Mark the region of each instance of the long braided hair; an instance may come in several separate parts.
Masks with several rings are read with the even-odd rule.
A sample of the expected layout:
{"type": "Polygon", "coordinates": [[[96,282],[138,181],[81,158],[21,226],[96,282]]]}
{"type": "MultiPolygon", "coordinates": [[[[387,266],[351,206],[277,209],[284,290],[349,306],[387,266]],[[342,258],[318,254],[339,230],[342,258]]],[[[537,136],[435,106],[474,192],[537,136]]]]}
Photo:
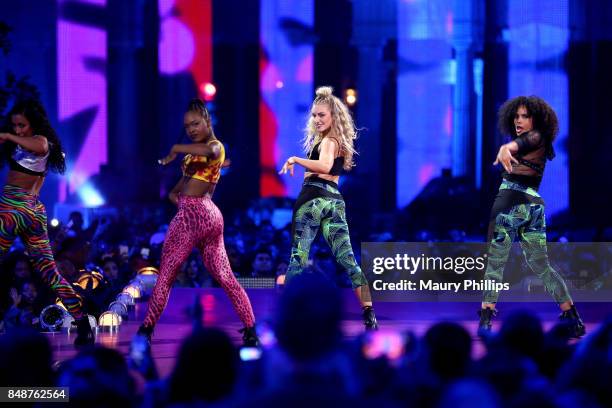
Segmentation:
{"type": "MultiPolygon", "coordinates": [[[[50,123],[46,111],[39,101],[31,99],[18,101],[9,112],[8,117],[9,124],[4,127],[11,129],[10,120],[13,115],[23,115],[29,122],[34,135],[41,135],[47,138],[49,149],[49,157],[47,163],[47,168],[59,174],[63,174],[66,170],[65,159],[60,139],[50,123]]],[[[7,162],[16,147],[15,143],[7,141],[2,146],[0,152],[0,166],[7,162]]]]}
{"type": "MultiPolygon", "coordinates": [[[[327,86],[323,86],[316,89],[316,96],[311,107],[321,104],[325,104],[329,106],[332,117],[332,128],[333,134],[339,139],[340,150],[339,154],[344,157],[344,164],[343,168],[348,171],[354,166],[353,156],[357,153],[354,147],[354,141],[357,137],[357,130],[350,112],[344,103],[337,97],[333,95],[333,88],[327,86]]],[[[306,153],[309,153],[316,144],[322,139],[322,135],[316,131],[313,117],[309,113],[309,118],[304,130],[305,134],[303,141],[303,147],[306,153]]]]}
{"type": "Polygon", "coordinates": [[[211,116],[204,103],[201,99],[197,98],[192,98],[189,103],[187,110],[189,112],[195,112],[201,115],[208,124],[209,130],[209,136],[216,137],[216,136],[212,127],[212,123],[211,116]]]}

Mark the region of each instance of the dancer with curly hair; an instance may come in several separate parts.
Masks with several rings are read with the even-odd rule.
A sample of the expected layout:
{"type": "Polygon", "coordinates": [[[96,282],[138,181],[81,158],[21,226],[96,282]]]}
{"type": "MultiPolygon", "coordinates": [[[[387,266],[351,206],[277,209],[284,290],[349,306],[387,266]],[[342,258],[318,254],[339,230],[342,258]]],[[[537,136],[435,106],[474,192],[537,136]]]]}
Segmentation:
{"type": "Polygon", "coordinates": [[[65,161],[60,140],[50,123],[46,112],[41,104],[33,99],[16,103],[10,111],[9,116],[13,133],[0,133],[0,142],[2,146],[0,156],[1,164],[8,162],[9,170],[6,183],[0,197],[0,259],[7,253],[16,237],[20,237],[25,245],[35,271],[50,288],[56,293],[70,314],[74,317],[77,327],[75,345],[79,346],[93,343],[95,338],[87,316],[83,310],[83,303],[71,286],[59,272],[56,266],[48,237],[46,209],[39,199],[39,194],[49,169],[62,175],[65,170],[65,161]]]}
{"type": "Polygon", "coordinates": [[[223,144],[218,140],[212,128],[211,117],[202,100],[192,99],[184,116],[185,130],[192,142],[188,144],[175,144],[168,155],[159,161],[163,166],[176,159],[178,154],[184,154],[182,166],[183,176],[170,193],[170,200],[178,206],[178,211],[169,226],[163,246],[159,276],[150,299],[146,317],[138,332],[150,341],[155,326],[168,302],[171,287],[176,279],[180,267],[186,261],[194,246],[200,251],[206,268],[218,282],[229,297],[237,314],[244,325],[242,331],[244,345],[253,347],[259,344],[255,328],[255,319],[250,300],[232,272],[224,245],[223,232],[224,224],[222,214],[211,198],[220,177],[225,160],[225,152],[223,144]]]}
{"type": "MultiPolygon", "coordinates": [[[[513,241],[518,235],[526,261],[535,275],[542,280],[545,288],[558,304],[561,310],[560,321],[566,325],[570,337],[582,337],[585,333],[585,328],[573,302],[563,278],[549,263],[546,242],[545,204],[538,192],[547,160],[552,160],[555,156],[553,144],[558,132],[558,121],[555,111],[542,99],[535,96],[521,96],[506,101],[499,110],[498,126],[501,133],[510,136],[513,140],[500,147],[494,165],[501,164],[503,168],[502,175],[502,182],[492,208],[489,225],[488,241],[489,245],[488,260],[484,279],[499,282],[503,282],[503,273],[513,241]]],[[[493,290],[488,290],[483,293],[478,333],[485,337],[491,330],[491,319],[498,313],[495,308],[500,292],[493,290]]]]}
{"type": "Polygon", "coordinates": [[[356,129],[348,108],[340,99],[333,95],[332,87],[321,87],[316,90],[316,97],[312,104],[311,113],[306,126],[303,147],[308,154],[308,159],[293,156],[288,158],[279,173],[293,176],[295,163],[306,169],[303,185],[294,207],[292,223],[292,248],[286,278],[287,283],[307,265],[311,245],[320,228],[337,261],[348,273],[353,288],[361,304],[364,324],[367,330],[376,330],[378,326],[373,308],[368,283],[364,274],[355,259],[351,245],[348,227],[346,220],[344,200],[338,189],[338,181],[342,171],[350,171],[354,164],[356,129]]]}

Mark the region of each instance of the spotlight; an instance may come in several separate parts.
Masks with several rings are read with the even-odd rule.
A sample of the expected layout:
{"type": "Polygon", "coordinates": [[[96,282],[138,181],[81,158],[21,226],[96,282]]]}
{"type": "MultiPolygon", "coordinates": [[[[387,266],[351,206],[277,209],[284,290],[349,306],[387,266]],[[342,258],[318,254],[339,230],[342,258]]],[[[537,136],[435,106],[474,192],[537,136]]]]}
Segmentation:
{"type": "MultiPolygon", "coordinates": [[[[40,317],[40,321],[42,328],[51,331],[56,331],[60,329],[69,333],[76,327],[74,318],[64,309],[58,305],[51,305],[42,310],[40,317]],[[55,319],[59,318],[59,310],[64,314],[61,317],[61,321],[55,319]],[[50,322],[55,324],[51,325],[50,326],[50,322]]],[[[87,315],[91,328],[95,330],[97,326],[97,322],[95,317],[91,315],[87,315]]]]}
{"type": "Polygon", "coordinates": [[[116,301],[122,303],[130,310],[130,309],[135,307],[135,302],[131,294],[124,292],[122,292],[117,296],[116,301]]]}
{"type": "Polygon", "coordinates": [[[41,312],[39,318],[41,327],[46,331],[50,331],[52,332],[59,331],[63,324],[66,313],[65,309],[55,304],[45,307],[41,312]]]}
{"type": "Polygon", "coordinates": [[[84,290],[91,289],[95,289],[99,286],[101,281],[104,279],[103,275],[96,271],[92,271],[90,272],[85,272],[81,274],[75,284],[82,288],[84,290]]]}
{"type": "Polygon", "coordinates": [[[108,282],[101,272],[94,270],[80,270],[81,274],[73,285],[75,290],[85,303],[85,309],[96,316],[106,310],[107,303],[107,296],[108,282]]]}
{"type": "MultiPolygon", "coordinates": [[[[97,327],[98,327],[97,323],[97,319],[92,315],[88,315],[87,314],[90,325],[90,328],[91,326],[92,330],[97,331],[97,327]]],[[[75,327],[74,325],[71,327],[75,327]]]]}
{"type": "Polygon", "coordinates": [[[139,270],[137,275],[134,281],[139,283],[143,290],[141,293],[142,297],[147,297],[152,291],[157,281],[159,272],[156,268],[152,267],[146,267],[139,270]]]}
{"type": "Polygon", "coordinates": [[[99,329],[103,331],[108,331],[112,333],[113,331],[117,332],[118,328],[122,321],[121,317],[116,313],[112,311],[106,311],[100,315],[99,319],[98,324],[99,329]]]}
{"type": "Polygon", "coordinates": [[[59,297],[57,298],[56,299],[55,304],[60,307],[65,311],[67,312],[67,309],[59,297]]]}
{"type": "Polygon", "coordinates": [[[283,82],[279,80],[280,81],[276,81],[276,85],[275,83],[277,89],[280,89],[284,87],[284,83],[283,82]]]}
{"type": "Polygon", "coordinates": [[[71,328],[73,325],[73,323],[75,320],[70,314],[66,313],[62,324],[61,330],[65,332],[70,332],[71,328]]]}
{"type": "Polygon", "coordinates": [[[122,319],[126,319],[128,316],[128,310],[127,306],[123,303],[118,301],[113,301],[109,306],[108,311],[113,312],[119,315],[122,319]]]}
{"type": "Polygon", "coordinates": [[[59,220],[57,218],[53,218],[50,222],[51,227],[55,228],[59,226],[59,220]]]}
{"type": "Polygon", "coordinates": [[[255,360],[259,359],[262,353],[261,349],[254,347],[244,347],[240,349],[239,354],[241,360],[244,361],[248,361],[255,360]]]}
{"type": "Polygon", "coordinates": [[[148,266],[150,267],[145,267],[138,270],[137,274],[140,275],[158,275],[159,273],[158,269],[154,267],[148,266]]]}
{"type": "MultiPolygon", "coordinates": [[[[95,331],[97,330],[97,319],[92,315],[87,315],[90,325],[91,329],[95,331]]],[[[76,330],[76,324],[74,319],[71,320],[71,325],[68,326],[68,332],[69,334],[72,330],[76,330]]],[[[64,324],[65,325],[66,324],[66,320],[65,319],[64,324]]]]}
{"type": "Polygon", "coordinates": [[[347,88],[345,92],[345,100],[348,106],[352,106],[351,107],[355,105],[357,100],[357,91],[353,88],[347,88]]]}
{"type": "Polygon", "coordinates": [[[142,297],[143,291],[142,285],[135,281],[131,281],[123,290],[124,291],[121,292],[130,294],[134,300],[140,299],[142,297]]]}
{"type": "Polygon", "coordinates": [[[200,86],[200,90],[202,93],[204,97],[205,101],[211,101],[215,99],[216,93],[217,91],[215,85],[209,82],[206,82],[200,86]]]}

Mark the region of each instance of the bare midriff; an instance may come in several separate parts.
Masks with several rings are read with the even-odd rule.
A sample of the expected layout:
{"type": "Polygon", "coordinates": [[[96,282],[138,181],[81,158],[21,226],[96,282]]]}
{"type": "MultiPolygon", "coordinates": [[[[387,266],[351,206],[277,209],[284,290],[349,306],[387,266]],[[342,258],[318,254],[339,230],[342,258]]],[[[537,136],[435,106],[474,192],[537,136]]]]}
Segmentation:
{"type": "Polygon", "coordinates": [[[198,197],[206,195],[212,195],[214,191],[216,184],[211,183],[195,179],[188,177],[184,177],[184,181],[181,190],[180,194],[184,196],[191,196],[198,197]]]}
{"type": "Polygon", "coordinates": [[[339,178],[341,176],[337,175],[322,174],[310,172],[305,172],[305,176],[303,177],[307,178],[311,176],[316,176],[322,179],[324,179],[335,183],[338,184],[339,178]]]}
{"type": "Polygon", "coordinates": [[[33,195],[39,195],[40,190],[44,182],[45,178],[44,176],[39,176],[27,174],[15,170],[11,170],[8,172],[6,184],[16,186],[21,188],[27,191],[33,195]]]}

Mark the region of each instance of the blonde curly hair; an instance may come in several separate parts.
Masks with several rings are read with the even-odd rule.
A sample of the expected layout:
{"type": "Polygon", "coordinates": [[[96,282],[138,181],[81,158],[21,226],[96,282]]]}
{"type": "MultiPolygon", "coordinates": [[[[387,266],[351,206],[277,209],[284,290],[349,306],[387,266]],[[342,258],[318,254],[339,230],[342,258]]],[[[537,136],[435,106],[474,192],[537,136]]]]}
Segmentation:
{"type": "MultiPolygon", "coordinates": [[[[357,153],[354,147],[354,141],[357,137],[357,131],[352,117],[346,105],[337,97],[333,95],[333,88],[328,86],[323,86],[316,89],[316,96],[312,104],[311,111],[316,105],[325,104],[329,106],[332,118],[332,130],[331,135],[337,140],[340,147],[339,156],[344,156],[344,164],[343,168],[348,171],[354,166],[353,156],[357,153]]],[[[305,135],[303,142],[304,151],[309,154],[313,148],[323,137],[316,129],[313,116],[309,112],[309,117],[304,131],[305,135]]]]}

